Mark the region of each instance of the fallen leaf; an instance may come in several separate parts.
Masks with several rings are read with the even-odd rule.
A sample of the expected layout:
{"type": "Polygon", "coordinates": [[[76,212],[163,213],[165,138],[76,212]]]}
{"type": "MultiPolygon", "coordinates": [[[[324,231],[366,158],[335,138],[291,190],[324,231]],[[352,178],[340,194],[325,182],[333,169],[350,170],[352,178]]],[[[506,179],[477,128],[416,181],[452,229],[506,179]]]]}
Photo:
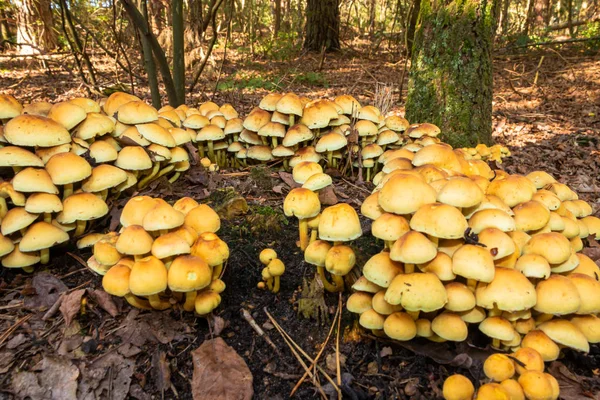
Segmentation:
{"type": "Polygon", "coordinates": [[[339,200],[338,199],[334,191],[332,186],[330,185],[320,190],[318,193],[321,204],[324,205],[328,206],[337,204],[339,200]]]}
{"type": "Polygon", "coordinates": [[[577,375],[569,370],[565,365],[557,361],[553,361],[547,371],[558,380],[560,388],[560,398],[563,400],[574,400],[589,399],[600,400],[600,392],[597,390],[591,391],[589,381],[594,380],[596,384],[600,384],[599,378],[589,378],[577,375]]]}
{"type": "Polygon", "coordinates": [[[112,317],[116,317],[119,314],[118,309],[113,299],[109,294],[102,290],[94,290],[88,289],[88,293],[90,296],[98,305],[100,307],[110,314],[112,317]]]}
{"type": "Polygon", "coordinates": [[[131,382],[135,367],[135,362],[125,358],[114,352],[105,354],[96,361],[88,365],[84,364],[80,364],[81,380],[78,389],[77,398],[81,400],[92,400],[109,398],[109,394],[112,399],[117,400],[123,400],[127,398],[130,390],[131,382]]]}
{"type": "Polygon", "coordinates": [[[66,292],[68,289],[66,285],[52,274],[46,272],[37,273],[33,278],[31,285],[35,292],[32,296],[25,297],[24,302],[24,307],[31,310],[40,311],[50,308],[57,300],[61,293],[66,292]]]}
{"type": "Polygon", "coordinates": [[[215,336],[219,336],[227,324],[225,320],[222,318],[218,316],[214,316],[210,319],[212,319],[212,334],[215,336]]]}
{"type": "Polygon", "coordinates": [[[156,351],[152,357],[152,374],[157,389],[162,393],[169,389],[171,385],[171,373],[168,361],[167,361],[165,352],[161,351],[156,351]]]}
{"type": "Polygon", "coordinates": [[[380,352],[380,357],[384,358],[385,357],[393,354],[392,348],[388,346],[385,347],[384,346],[380,352]]]}
{"type": "Polygon", "coordinates": [[[17,372],[13,374],[12,381],[12,387],[15,394],[20,398],[60,400],[73,400],[77,399],[77,380],[79,376],[79,370],[68,359],[49,356],[46,356],[34,367],[32,371],[17,372]]]}
{"type": "Polygon", "coordinates": [[[22,344],[28,341],[28,339],[23,333],[19,333],[19,334],[10,339],[6,344],[7,349],[14,349],[18,347],[22,344]]]}
{"type": "Polygon", "coordinates": [[[217,338],[205,341],[200,347],[192,352],[194,369],[192,383],[192,393],[195,400],[207,399],[216,400],[233,400],[252,399],[253,393],[253,377],[245,361],[221,338],[217,338]]]}
{"type": "Polygon", "coordinates": [[[284,184],[279,184],[274,186],[273,185],[272,191],[279,194],[283,194],[284,186],[284,184]]]}
{"type": "Polygon", "coordinates": [[[65,295],[59,309],[65,321],[65,325],[68,327],[70,325],[73,318],[81,309],[81,301],[82,297],[85,292],[85,289],[80,289],[75,291],[74,291],[69,294],[65,295]]]}
{"type": "Polygon", "coordinates": [[[302,186],[294,181],[292,174],[286,172],[280,171],[279,173],[279,177],[291,188],[298,188],[302,186]]]}

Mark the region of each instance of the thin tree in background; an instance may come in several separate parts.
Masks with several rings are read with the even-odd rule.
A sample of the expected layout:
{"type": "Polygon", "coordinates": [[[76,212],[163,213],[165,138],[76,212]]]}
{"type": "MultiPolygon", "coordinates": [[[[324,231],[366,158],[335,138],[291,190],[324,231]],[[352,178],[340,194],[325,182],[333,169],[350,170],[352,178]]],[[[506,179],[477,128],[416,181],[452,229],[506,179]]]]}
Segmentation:
{"type": "Polygon", "coordinates": [[[50,0],[18,0],[14,2],[16,13],[16,39],[18,46],[19,54],[34,54],[52,50],[58,45],[57,36],[53,26],[53,16],[50,4],[50,0]]]}
{"type": "Polygon", "coordinates": [[[184,28],[183,5],[183,0],[173,0],[171,5],[172,15],[173,43],[173,75],[174,87],[176,94],[178,105],[185,103],[185,65],[184,42],[184,28]]]}
{"type": "Polygon", "coordinates": [[[468,146],[491,141],[492,125],[492,45],[498,5],[497,0],[423,0],[421,4],[420,23],[415,37],[409,81],[406,115],[410,122],[432,122],[440,127],[444,140],[456,147],[468,146]]]}
{"type": "Polygon", "coordinates": [[[306,13],[306,29],[304,45],[305,49],[313,51],[322,51],[324,47],[326,51],[338,50],[340,47],[339,33],[340,25],[339,0],[307,0],[306,13]]]}

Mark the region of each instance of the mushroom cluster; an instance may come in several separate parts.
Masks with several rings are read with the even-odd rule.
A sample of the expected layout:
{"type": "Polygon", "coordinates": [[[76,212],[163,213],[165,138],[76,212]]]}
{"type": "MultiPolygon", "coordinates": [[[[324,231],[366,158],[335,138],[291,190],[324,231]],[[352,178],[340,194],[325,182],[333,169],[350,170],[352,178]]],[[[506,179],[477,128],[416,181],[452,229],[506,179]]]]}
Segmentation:
{"type": "Polygon", "coordinates": [[[216,212],[206,205],[197,203],[194,199],[187,197],[181,198],[172,206],[163,200],[139,195],[129,200],[123,210],[120,218],[121,228],[119,232],[89,235],[78,241],[78,248],[93,247],[93,255],[87,262],[89,268],[103,276],[103,287],[107,293],[124,298],[132,305],[139,308],[164,310],[178,303],[186,311],[195,311],[202,316],[208,314],[222,302],[220,294],[225,288],[225,283],[220,279],[224,264],[229,256],[229,247],[216,234],[220,227],[220,220],[216,212]]]}
{"type": "MultiPolygon", "coordinates": [[[[496,353],[487,358],[483,366],[484,373],[490,381],[479,387],[475,399],[525,399],[540,399],[555,400],[559,398],[560,394],[559,384],[555,377],[548,373],[544,372],[545,367],[543,358],[538,351],[530,347],[522,347],[511,355],[496,353]]],[[[475,389],[471,381],[461,374],[455,374],[446,379],[443,386],[443,395],[445,400],[460,400],[473,399],[475,389]]]]}
{"type": "Polygon", "coordinates": [[[389,158],[372,194],[363,201],[361,213],[372,221],[371,231],[374,237],[383,241],[383,250],[368,260],[347,304],[349,311],[360,314],[360,325],[377,333],[398,340],[409,340],[417,336],[436,341],[463,341],[467,338],[469,324],[477,324],[480,331],[492,339],[494,347],[514,350],[534,336],[556,351],[545,355],[545,360],[557,359],[561,345],[588,353],[590,343],[600,343],[600,268],[582,252],[584,239],[590,235],[600,238],[600,219],[592,215],[592,206],[578,198],[575,192],[543,171],[535,171],[526,176],[512,175],[500,170],[493,171],[481,160],[466,160],[461,153],[444,144],[431,144],[411,154],[398,150],[410,158],[389,158]]]}
{"type": "Polygon", "coordinates": [[[507,147],[500,144],[496,144],[490,147],[484,144],[479,144],[475,147],[471,148],[465,148],[459,149],[463,152],[465,159],[475,159],[487,161],[494,161],[499,164],[501,164],[503,159],[511,155],[510,151],[507,147]]]}
{"type": "Polygon", "coordinates": [[[282,260],[277,258],[277,254],[273,249],[267,248],[262,250],[259,256],[260,261],[264,266],[261,274],[263,281],[259,282],[257,286],[260,289],[267,289],[273,293],[278,293],[280,288],[280,278],[285,271],[285,266],[282,260]]]}

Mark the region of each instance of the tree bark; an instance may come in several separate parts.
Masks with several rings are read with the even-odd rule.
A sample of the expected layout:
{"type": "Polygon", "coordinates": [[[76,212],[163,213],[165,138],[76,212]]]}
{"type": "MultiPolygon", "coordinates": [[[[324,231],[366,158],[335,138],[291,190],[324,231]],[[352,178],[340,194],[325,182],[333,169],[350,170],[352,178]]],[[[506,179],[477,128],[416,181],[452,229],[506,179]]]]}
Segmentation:
{"type": "Polygon", "coordinates": [[[376,8],[376,0],[370,0],[369,9],[369,35],[371,38],[373,37],[375,32],[376,8]]]}
{"type": "Polygon", "coordinates": [[[183,0],[173,0],[171,8],[172,12],[173,44],[173,78],[178,105],[185,103],[185,65],[184,42],[184,28],[183,5],[183,0]]]}
{"type": "MultiPolygon", "coordinates": [[[[161,106],[161,97],[158,84],[158,79],[155,61],[152,52],[152,47],[147,36],[142,34],[140,30],[140,41],[142,45],[142,53],[144,61],[144,65],[146,72],[152,100],[152,105],[158,110],[161,106]]],[[[142,14],[145,19],[146,23],[148,22],[148,4],[146,0],[141,0],[140,5],[142,14]]],[[[150,28],[147,23],[146,29],[151,32],[150,28]]]]}
{"type": "Polygon", "coordinates": [[[490,143],[492,130],[492,51],[493,35],[498,11],[497,0],[454,0],[423,0],[421,4],[420,23],[415,37],[409,81],[406,116],[411,123],[428,122],[436,124],[441,128],[443,140],[456,147],[470,146],[480,143],[490,143]]]}
{"type": "Polygon", "coordinates": [[[273,27],[273,37],[277,37],[281,27],[281,0],[274,0],[274,8],[273,12],[274,16],[273,27]]]}
{"type": "Polygon", "coordinates": [[[53,16],[49,0],[21,0],[15,1],[16,11],[17,43],[22,44],[18,47],[20,54],[33,54],[54,49],[57,45],[57,38],[53,23],[53,16]]]}
{"type": "Polygon", "coordinates": [[[306,31],[305,35],[304,48],[311,51],[322,51],[323,47],[327,51],[340,50],[339,31],[340,25],[339,0],[307,0],[306,13],[306,31]]]}
{"type": "Polygon", "coordinates": [[[413,0],[414,4],[411,11],[409,23],[407,28],[406,39],[408,55],[409,57],[412,55],[414,39],[415,37],[415,32],[418,19],[420,13],[421,3],[422,0],[413,0]]]}
{"type": "Polygon", "coordinates": [[[163,3],[159,0],[150,0],[148,3],[148,7],[149,11],[150,21],[153,33],[157,35],[163,30],[163,25],[162,12],[165,7],[163,3]]]}

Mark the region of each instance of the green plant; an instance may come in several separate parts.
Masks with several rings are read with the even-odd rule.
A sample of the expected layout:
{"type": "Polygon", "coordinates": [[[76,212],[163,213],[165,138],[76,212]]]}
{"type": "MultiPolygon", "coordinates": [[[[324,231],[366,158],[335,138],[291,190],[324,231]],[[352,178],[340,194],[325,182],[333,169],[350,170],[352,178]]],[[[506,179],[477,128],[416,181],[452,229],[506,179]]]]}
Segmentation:
{"type": "Polygon", "coordinates": [[[322,73],[318,72],[303,72],[295,76],[295,81],[309,86],[330,87],[327,79],[322,73]]]}

